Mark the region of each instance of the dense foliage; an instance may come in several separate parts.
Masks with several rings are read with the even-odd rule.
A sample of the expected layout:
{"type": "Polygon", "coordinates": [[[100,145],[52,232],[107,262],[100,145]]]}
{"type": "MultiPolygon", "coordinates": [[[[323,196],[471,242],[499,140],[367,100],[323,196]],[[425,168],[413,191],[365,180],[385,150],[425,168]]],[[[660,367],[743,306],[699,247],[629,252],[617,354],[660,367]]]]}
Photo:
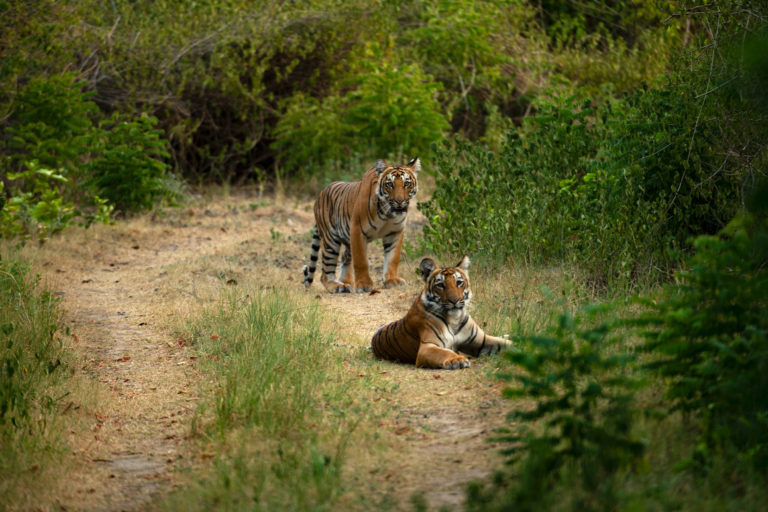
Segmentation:
{"type": "Polygon", "coordinates": [[[504,444],[511,468],[498,472],[491,482],[473,484],[469,489],[467,510],[598,510],[699,509],[698,503],[708,502],[711,510],[733,509],[760,510],[764,507],[768,454],[768,401],[765,394],[768,382],[768,238],[768,181],[748,193],[747,210],[716,235],[697,237],[689,269],[678,274],[678,282],[636,301],[644,306],[640,311],[618,302],[586,307],[577,315],[566,312],[556,317],[544,334],[522,334],[516,337],[516,350],[505,355],[512,365],[504,379],[513,383],[504,393],[514,404],[509,416],[512,426],[493,439],[504,444]]]}
{"type": "Polygon", "coordinates": [[[698,416],[701,441],[688,464],[708,466],[713,453],[736,451],[741,463],[765,471],[768,467],[768,383],[768,216],[768,187],[765,183],[751,196],[747,214],[737,217],[719,236],[704,236],[697,239],[695,245],[697,252],[690,263],[690,269],[680,274],[680,283],[665,301],[648,301],[649,312],[637,322],[649,327],[644,348],[655,356],[648,366],[671,380],[667,394],[672,407],[698,416]]]}
{"type": "Polygon", "coordinates": [[[429,145],[451,131],[493,143],[509,120],[523,117],[538,92],[580,83],[596,87],[612,83],[620,92],[663,71],[670,51],[683,41],[682,25],[671,15],[678,4],[672,1],[637,7],[637,2],[620,2],[620,8],[609,12],[592,1],[586,14],[574,6],[561,10],[545,3],[522,0],[447,1],[443,0],[352,1],[340,3],[327,0],[294,2],[266,1],[255,4],[223,0],[203,2],[133,2],[128,0],[71,2],[9,0],[0,4],[4,66],[0,70],[0,110],[13,110],[20,85],[31,79],[53,77],[65,71],[75,71],[103,112],[144,113],[157,118],[170,148],[174,170],[192,179],[261,179],[279,172],[290,177],[308,166],[322,170],[337,166],[358,172],[358,162],[399,153],[428,157],[429,145]]]}
{"type": "Polygon", "coordinates": [[[153,127],[157,120],[144,116],[132,117],[118,112],[99,122],[99,109],[71,72],[45,78],[39,76],[20,87],[6,119],[6,129],[0,143],[4,179],[0,183],[0,192],[5,194],[0,203],[0,234],[6,236],[20,235],[24,236],[35,235],[41,240],[76,221],[87,226],[94,220],[108,222],[113,209],[128,212],[150,208],[159,197],[171,197],[173,188],[169,185],[168,166],[163,159],[168,156],[159,131],[153,127]]]}
{"type": "Polygon", "coordinates": [[[576,508],[593,495],[612,509],[617,503],[616,474],[640,460],[646,448],[633,431],[632,425],[637,412],[634,394],[639,385],[639,381],[629,375],[634,357],[622,350],[621,338],[612,322],[598,322],[597,317],[606,316],[595,307],[588,315],[593,327],[567,313],[560,315],[548,335],[526,336],[516,339],[518,351],[508,353],[508,359],[523,370],[503,377],[516,383],[515,387],[505,389],[504,397],[518,399],[519,408],[510,412],[510,418],[521,422],[529,431],[508,432],[495,440],[507,443],[510,460],[521,465],[520,478],[510,486],[499,474],[494,491],[485,494],[480,486],[472,486],[469,498],[469,510],[492,508],[499,494],[505,496],[501,499],[515,510],[540,510],[554,506],[570,508],[561,497],[550,491],[564,479],[574,488],[572,508],[576,508]],[[535,399],[536,405],[529,410],[525,399],[535,399]],[[531,426],[539,422],[539,429],[531,426]]]}
{"type": "Polygon", "coordinates": [[[766,68],[765,39],[759,31],[753,35],[747,14],[733,14],[722,26],[716,47],[702,41],[701,48],[706,58],[685,54],[675,60],[678,70],[620,97],[596,97],[584,91],[571,96],[558,95],[533,102],[537,113],[509,131],[506,141],[497,153],[480,144],[464,142],[446,146],[436,157],[437,191],[423,209],[431,221],[425,232],[428,248],[438,251],[468,248],[499,259],[522,259],[537,263],[570,261],[587,270],[596,285],[656,281],[668,278],[680,262],[680,249],[688,249],[690,236],[716,233],[743,207],[745,187],[764,174],[768,155],[768,111],[757,106],[765,101],[764,76],[757,70],[766,68]]]}

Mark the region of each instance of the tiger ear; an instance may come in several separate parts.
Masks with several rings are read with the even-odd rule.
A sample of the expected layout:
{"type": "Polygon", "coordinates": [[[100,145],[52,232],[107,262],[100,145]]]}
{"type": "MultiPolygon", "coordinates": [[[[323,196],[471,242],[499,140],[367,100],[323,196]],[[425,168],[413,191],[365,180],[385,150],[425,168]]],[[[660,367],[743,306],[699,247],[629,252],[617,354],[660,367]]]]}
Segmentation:
{"type": "Polygon", "coordinates": [[[378,175],[380,176],[384,171],[387,167],[387,163],[382,159],[378,159],[376,162],[374,167],[378,175]]]}
{"type": "Polygon", "coordinates": [[[462,259],[456,266],[465,272],[468,272],[470,261],[469,257],[465,254],[462,259]]]}
{"type": "Polygon", "coordinates": [[[430,258],[424,258],[421,262],[419,268],[422,278],[426,281],[432,272],[435,270],[436,266],[435,262],[430,258]]]}
{"type": "Polygon", "coordinates": [[[408,162],[407,166],[411,168],[411,169],[414,173],[418,173],[421,169],[420,159],[418,157],[414,157],[411,161],[408,162]]]}

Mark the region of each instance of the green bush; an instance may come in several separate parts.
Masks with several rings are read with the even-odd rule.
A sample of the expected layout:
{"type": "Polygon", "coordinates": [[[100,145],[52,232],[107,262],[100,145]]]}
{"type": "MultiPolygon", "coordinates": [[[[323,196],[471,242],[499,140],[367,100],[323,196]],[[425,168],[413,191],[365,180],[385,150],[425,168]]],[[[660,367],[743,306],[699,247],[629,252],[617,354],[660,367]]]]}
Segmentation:
{"type": "Polygon", "coordinates": [[[696,97],[704,69],[675,73],[658,86],[639,89],[627,97],[597,104],[574,97],[535,102],[538,113],[513,131],[497,156],[478,144],[459,142],[440,151],[435,163],[437,189],[429,202],[420,206],[431,222],[425,229],[425,242],[431,251],[454,251],[464,246],[497,259],[520,259],[540,263],[572,261],[586,270],[597,285],[658,281],[668,279],[680,261],[679,250],[690,250],[689,237],[716,233],[741,208],[743,187],[754,179],[760,164],[768,159],[768,150],[759,142],[768,136],[765,114],[750,111],[750,105],[725,92],[696,97]],[[743,130],[736,128],[739,119],[743,130]]]}
{"type": "Polygon", "coordinates": [[[7,174],[6,178],[10,184],[9,199],[4,198],[4,184],[0,180],[0,237],[6,238],[35,236],[39,241],[43,241],[52,235],[75,223],[87,227],[94,221],[108,223],[113,207],[97,196],[92,197],[94,207],[86,211],[79,210],[72,201],[65,202],[64,197],[69,181],[63,174],[62,170],[56,171],[39,167],[36,161],[25,164],[25,170],[17,173],[11,172],[7,174]]]}
{"type": "Polygon", "coordinates": [[[168,164],[164,161],[169,157],[165,142],[161,137],[162,132],[154,128],[157,122],[156,118],[143,115],[133,118],[117,113],[109,119],[100,123],[98,129],[99,135],[91,149],[93,156],[84,166],[86,177],[86,185],[97,194],[107,200],[116,208],[124,212],[134,212],[150,210],[161,199],[173,199],[173,189],[172,180],[168,173],[168,164]]]}
{"type": "Polygon", "coordinates": [[[381,50],[372,47],[371,60],[363,63],[359,74],[349,81],[354,87],[342,96],[333,95],[321,100],[301,95],[294,96],[286,103],[285,112],[276,125],[274,147],[278,152],[281,168],[300,169],[304,176],[322,174],[325,169],[333,168],[337,178],[339,169],[357,178],[365,167],[357,164],[360,160],[371,161],[381,157],[400,160],[409,155],[418,155],[428,159],[428,148],[443,137],[449,126],[440,111],[436,95],[440,87],[414,65],[399,67],[387,62],[381,63],[381,50]]]}
{"type": "Polygon", "coordinates": [[[720,235],[699,237],[695,243],[697,253],[691,260],[689,269],[679,274],[680,283],[668,292],[668,298],[644,301],[650,311],[637,321],[647,327],[645,350],[651,352],[654,360],[647,366],[669,379],[667,397],[671,402],[671,410],[683,410],[695,421],[701,437],[694,454],[683,465],[706,469],[714,453],[735,451],[745,466],[764,471],[768,468],[768,367],[768,218],[768,186],[762,185],[750,200],[748,213],[735,219],[720,235]]]}
{"type": "Polygon", "coordinates": [[[643,457],[645,446],[633,431],[634,419],[639,410],[635,402],[635,392],[641,382],[631,377],[634,357],[627,353],[614,321],[601,320],[604,308],[592,307],[584,319],[574,318],[568,313],[561,315],[547,335],[522,337],[515,340],[517,350],[504,355],[518,368],[503,378],[517,385],[502,391],[505,398],[515,399],[516,407],[508,417],[523,423],[495,440],[505,443],[502,452],[511,456],[513,475],[500,473],[491,486],[472,485],[468,497],[468,510],[545,510],[557,504],[562,509],[610,510],[616,508],[620,500],[615,477],[643,457]]]}
{"type": "Polygon", "coordinates": [[[686,34],[684,13],[685,1],[671,0],[659,0],[651,2],[643,0],[625,0],[609,2],[588,0],[576,3],[547,0],[529,2],[537,7],[536,19],[547,36],[553,51],[554,68],[558,76],[578,86],[586,87],[590,94],[601,94],[609,84],[618,93],[630,92],[641,83],[652,79],[665,72],[674,53],[685,41],[686,34]]]}
{"type": "Polygon", "coordinates": [[[0,229],[5,236],[36,234],[43,238],[71,224],[76,217],[83,218],[81,224],[88,225],[94,220],[108,221],[112,209],[116,207],[125,213],[150,209],[160,198],[171,198],[174,185],[168,171],[166,144],[159,130],[155,129],[156,119],[145,115],[134,117],[116,113],[108,120],[99,122],[99,110],[74,74],[66,73],[45,78],[34,78],[18,90],[6,122],[7,128],[0,140],[0,150],[3,154],[2,163],[7,172],[3,187],[5,208],[0,209],[0,229]]]}

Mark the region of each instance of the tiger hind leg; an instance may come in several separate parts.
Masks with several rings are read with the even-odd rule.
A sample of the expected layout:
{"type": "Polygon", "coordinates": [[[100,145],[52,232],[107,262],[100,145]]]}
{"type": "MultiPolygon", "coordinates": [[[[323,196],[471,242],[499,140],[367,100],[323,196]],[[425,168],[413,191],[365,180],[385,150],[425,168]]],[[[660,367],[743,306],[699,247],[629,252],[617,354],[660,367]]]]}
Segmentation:
{"type": "Polygon", "coordinates": [[[340,243],[333,241],[329,241],[323,240],[322,249],[322,265],[321,282],[328,292],[333,293],[350,293],[352,287],[336,279],[335,273],[339,254],[340,243]]]}

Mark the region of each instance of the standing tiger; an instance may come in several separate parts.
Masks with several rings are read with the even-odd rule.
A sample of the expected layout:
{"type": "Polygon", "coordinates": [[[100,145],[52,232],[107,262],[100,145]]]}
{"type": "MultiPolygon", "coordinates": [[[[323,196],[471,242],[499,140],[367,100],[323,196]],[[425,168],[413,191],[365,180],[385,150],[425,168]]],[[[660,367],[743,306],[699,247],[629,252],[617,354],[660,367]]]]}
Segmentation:
{"type": "Polygon", "coordinates": [[[373,352],[379,358],[412,364],[418,367],[445,369],[469,368],[470,362],[466,356],[457,352],[461,351],[472,356],[499,352],[512,344],[509,340],[488,335],[473,321],[467,310],[472,297],[468,275],[469,258],[465,256],[456,267],[438,268],[431,258],[422,259],[419,270],[425,282],[423,291],[414,302],[406,316],[399,320],[381,327],[374,333],[371,342],[373,352]]]}
{"type": "Polygon", "coordinates": [[[359,182],[333,182],[320,192],[314,206],[315,223],[309,264],[303,267],[305,287],[309,287],[313,281],[319,253],[322,248],[322,267],[321,282],[330,293],[341,293],[355,291],[359,293],[370,291],[373,287],[367,260],[367,244],[375,239],[382,239],[384,254],[383,283],[385,288],[403,284],[405,280],[397,276],[409,201],[418,193],[417,174],[421,168],[419,158],[414,158],[404,166],[390,166],[383,160],[377,160],[374,166],[366,172],[359,182]],[[340,276],[336,279],[336,268],[342,246],[340,276]]]}

